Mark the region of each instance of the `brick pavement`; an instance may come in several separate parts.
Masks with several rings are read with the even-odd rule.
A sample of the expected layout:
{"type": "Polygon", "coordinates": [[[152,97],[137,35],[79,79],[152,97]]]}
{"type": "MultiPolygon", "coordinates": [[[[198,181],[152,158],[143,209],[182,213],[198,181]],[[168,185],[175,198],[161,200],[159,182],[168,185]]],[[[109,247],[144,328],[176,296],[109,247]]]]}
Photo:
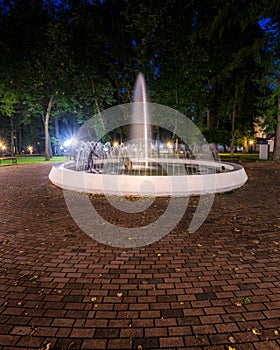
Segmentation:
{"type": "MultiPolygon", "coordinates": [[[[192,211],[188,210],[182,220],[168,235],[157,242],[143,248],[123,249],[104,246],[84,234],[73,221],[66,207],[62,191],[51,184],[47,178],[52,164],[19,165],[0,167],[0,350],[25,349],[198,349],[274,350],[280,349],[280,279],[279,273],[280,227],[280,165],[270,162],[245,163],[249,179],[248,183],[237,191],[216,196],[211,212],[202,227],[191,235],[186,232],[192,211]]],[[[149,220],[166,207],[166,198],[158,199],[145,216],[137,219],[118,215],[101,195],[91,198],[99,212],[120,226],[132,225],[141,220],[149,220]]],[[[188,207],[195,208],[198,199],[192,197],[188,207]]]]}

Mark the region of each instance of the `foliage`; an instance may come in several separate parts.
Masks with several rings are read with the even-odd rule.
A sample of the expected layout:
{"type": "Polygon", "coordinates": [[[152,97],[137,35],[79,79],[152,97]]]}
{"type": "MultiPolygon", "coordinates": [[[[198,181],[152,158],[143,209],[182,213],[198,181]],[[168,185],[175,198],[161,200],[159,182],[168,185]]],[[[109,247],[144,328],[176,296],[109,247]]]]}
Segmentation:
{"type": "Polygon", "coordinates": [[[3,85],[5,84],[0,84],[0,115],[5,116],[11,116],[14,112],[15,114],[15,106],[18,102],[18,96],[16,92],[11,87],[7,88],[3,85]]]}
{"type": "MultiPolygon", "coordinates": [[[[0,130],[9,131],[4,116],[13,116],[16,137],[26,141],[31,129],[34,129],[33,142],[46,138],[47,129],[52,137],[57,137],[58,128],[66,129],[71,126],[75,130],[80,124],[108,107],[132,101],[135,78],[140,71],[145,75],[151,101],[167,105],[183,113],[195,122],[204,133],[208,141],[228,145],[233,141],[252,134],[255,116],[263,116],[270,132],[277,126],[279,87],[278,77],[279,65],[280,10],[278,0],[239,0],[235,1],[217,0],[195,0],[188,2],[181,0],[154,1],[152,7],[148,0],[133,2],[128,0],[84,1],[50,1],[1,2],[0,6],[0,45],[2,53],[0,57],[0,130]],[[48,124],[43,133],[43,123],[46,119],[50,100],[52,101],[48,124]],[[260,25],[260,20],[267,18],[265,31],[260,25]]],[[[169,120],[171,124],[176,135],[176,120],[169,120]]],[[[126,130],[120,128],[119,133],[125,135],[126,130]]]]}

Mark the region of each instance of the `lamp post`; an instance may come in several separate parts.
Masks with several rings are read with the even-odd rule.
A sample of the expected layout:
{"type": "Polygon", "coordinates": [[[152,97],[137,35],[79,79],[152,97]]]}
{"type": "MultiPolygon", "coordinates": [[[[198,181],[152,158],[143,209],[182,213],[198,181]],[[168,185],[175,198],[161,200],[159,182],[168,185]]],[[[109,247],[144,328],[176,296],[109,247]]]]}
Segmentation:
{"type": "Polygon", "coordinates": [[[6,148],[5,144],[2,143],[4,142],[0,142],[0,153],[1,155],[5,152],[6,148]]]}
{"type": "Polygon", "coordinates": [[[249,140],[250,149],[250,153],[252,153],[253,146],[254,144],[254,140],[249,140]]]}

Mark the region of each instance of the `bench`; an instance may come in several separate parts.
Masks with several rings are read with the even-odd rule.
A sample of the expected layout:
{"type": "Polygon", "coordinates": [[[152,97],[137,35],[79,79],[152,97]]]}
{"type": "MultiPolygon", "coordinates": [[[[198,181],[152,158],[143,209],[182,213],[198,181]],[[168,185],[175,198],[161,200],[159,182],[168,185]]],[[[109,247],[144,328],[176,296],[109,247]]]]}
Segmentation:
{"type": "Polygon", "coordinates": [[[0,157],[0,164],[3,162],[1,161],[10,160],[12,161],[12,164],[17,164],[17,158],[15,157],[11,157],[7,156],[9,157],[0,157]]]}

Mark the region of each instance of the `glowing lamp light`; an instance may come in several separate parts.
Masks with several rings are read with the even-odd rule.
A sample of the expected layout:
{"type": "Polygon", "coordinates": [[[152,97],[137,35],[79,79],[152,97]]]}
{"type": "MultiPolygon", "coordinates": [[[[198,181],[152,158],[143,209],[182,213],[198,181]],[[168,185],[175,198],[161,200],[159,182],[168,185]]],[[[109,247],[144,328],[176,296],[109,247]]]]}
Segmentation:
{"type": "Polygon", "coordinates": [[[168,148],[172,148],[172,144],[171,141],[168,141],[166,144],[167,149],[168,148]]]}
{"type": "Polygon", "coordinates": [[[71,138],[71,139],[66,140],[63,144],[64,147],[68,147],[75,144],[77,142],[75,138],[71,138]]]}
{"type": "Polygon", "coordinates": [[[28,146],[27,148],[30,154],[33,154],[33,147],[32,146],[28,146]]]}
{"type": "Polygon", "coordinates": [[[251,147],[254,143],[254,140],[249,140],[249,144],[251,147]]]}
{"type": "Polygon", "coordinates": [[[118,141],[114,141],[113,143],[113,147],[117,147],[119,145],[118,141]]]}

